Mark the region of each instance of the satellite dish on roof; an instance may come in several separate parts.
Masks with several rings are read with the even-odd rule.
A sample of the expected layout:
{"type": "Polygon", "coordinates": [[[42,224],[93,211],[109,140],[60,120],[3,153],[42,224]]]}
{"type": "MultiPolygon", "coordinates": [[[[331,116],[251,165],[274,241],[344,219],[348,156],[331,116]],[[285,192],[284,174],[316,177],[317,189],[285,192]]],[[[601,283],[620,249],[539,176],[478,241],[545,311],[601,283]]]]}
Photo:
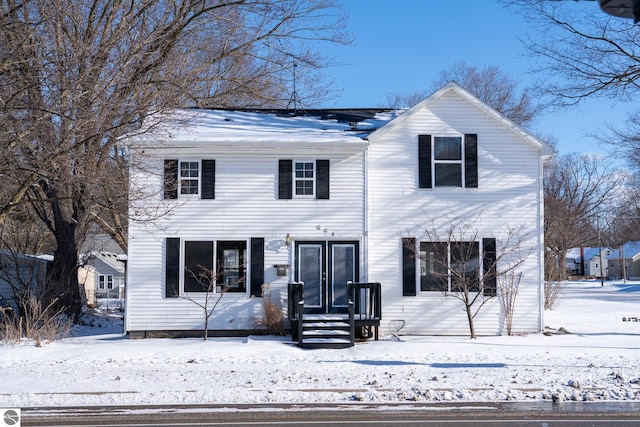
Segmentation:
{"type": "Polygon", "coordinates": [[[640,22],[640,0],[598,0],[599,6],[604,12],[613,16],[625,18],[630,18],[634,20],[634,24],[640,22]]]}

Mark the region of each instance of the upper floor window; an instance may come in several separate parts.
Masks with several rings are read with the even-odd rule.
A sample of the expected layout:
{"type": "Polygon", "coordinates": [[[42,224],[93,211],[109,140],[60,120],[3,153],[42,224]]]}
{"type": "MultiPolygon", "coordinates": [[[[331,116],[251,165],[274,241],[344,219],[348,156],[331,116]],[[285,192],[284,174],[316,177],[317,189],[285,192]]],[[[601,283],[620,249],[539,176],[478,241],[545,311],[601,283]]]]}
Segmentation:
{"type": "Polygon", "coordinates": [[[434,152],[433,159],[435,174],[435,187],[446,186],[462,187],[462,137],[440,137],[436,136],[434,139],[434,152]]]}
{"type": "Polygon", "coordinates": [[[441,136],[419,135],[418,157],[419,161],[418,170],[419,188],[446,187],[478,188],[477,134],[467,134],[463,136],[441,136]]]}
{"type": "Polygon", "coordinates": [[[215,160],[211,159],[195,160],[188,160],[166,159],[164,162],[164,199],[176,199],[180,196],[190,196],[199,195],[203,199],[215,199],[215,173],[216,165],[215,160]]]}
{"type": "Polygon", "coordinates": [[[199,194],[200,182],[200,165],[199,161],[180,161],[179,169],[180,195],[199,194]]]}
{"type": "Polygon", "coordinates": [[[315,196],[315,199],[330,199],[330,161],[325,159],[312,161],[295,161],[287,159],[281,159],[278,163],[278,199],[291,199],[295,197],[309,198],[315,196]]]}
{"type": "Polygon", "coordinates": [[[314,162],[295,162],[295,196],[314,196],[314,162]]]}

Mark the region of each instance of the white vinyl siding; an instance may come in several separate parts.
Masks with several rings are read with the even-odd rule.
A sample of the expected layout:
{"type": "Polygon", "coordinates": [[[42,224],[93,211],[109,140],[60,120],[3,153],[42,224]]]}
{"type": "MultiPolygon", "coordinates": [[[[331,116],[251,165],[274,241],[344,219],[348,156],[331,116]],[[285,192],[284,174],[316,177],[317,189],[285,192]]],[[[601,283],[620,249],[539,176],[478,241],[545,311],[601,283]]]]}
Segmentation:
{"type": "MultiPolygon", "coordinates": [[[[522,242],[532,251],[526,261],[518,270],[523,273],[513,326],[514,333],[539,331],[542,323],[540,304],[542,296],[541,159],[539,149],[499,121],[488,115],[456,93],[448,92],[390,130],[370,142],[368,164],[369,239],[368,246],[369,279],[382,282],[383,319],[406,320],[402,334],[468,335],[468,323],[461,302],[437,292],[418,292],[417,296],[402,296],[402,237],[414,237],[418,242],[433,240],[425,230],[437,230],[445,241],[452,222],[474,229],[475,238],[496,237],[499,254],[502,242],[511,229],[521,228],[522,242]],[[478,188],[435,187],[426,193],[418,188],[417,135],[457,135],[478,134],[478,188]]],[[[499,300],[495,298],[480,311],[475,320],[476,332],[480,335],[494,335],[502,332],[499,300]]]]}
{"type": "MultiPolygon", "coordinates": [[[[278,160],[293,157],[283,152],[257,154],[254,150],[239,154],[210,152],[206,149],[180,149],[182,157],[216,158],[216,200],[189,199],[179,202],[161,199],[163,158],[176,158],[175,148],[166,148],[166,153],[161,150],[153,157],[143,157],[146,173],[132,171],[132,187],[149,196],[132,202],[131,213],[154,212],[151,201],[155,200],[158,210],[169,209],[168,213],[150,224],[142,222],[131,222],[129,234],[129,279],[126,327],[128,331],[197,330],[203,327],[203,310],[185,298],[165,298],[164,238],[179,237],[183,246],[185,241],[247,241],[253,237],[265,238],[264,266],[265,272],[264,282],[270,286],[271,294],[280,296],[282,307],[286,309],[286,290],[290,278],[277,276],[274,265],[290,265],[287,273],[291,274],[293,266],[292,255],[293,243],[289,249],[284,242],[287,234],[294,240],[363,240],[365,222],[364,205],[364,150],[355,150],[328,155],[326,151],[311,151],[303,153],[305,159],[331,159],[331,198],[326,200],[308,198],[278,199],[278,160]]],[[[250,330],[255,328],[255,321],[262,313],[261,298],[251,298],[248,292],[224,294],[209,323],[210,330],[250,330]]],[[[197,301],[204,301],[204,295],[192,295],[197,301]]],[[[250,280],[246,277],[247,289],[250,280]]]]}

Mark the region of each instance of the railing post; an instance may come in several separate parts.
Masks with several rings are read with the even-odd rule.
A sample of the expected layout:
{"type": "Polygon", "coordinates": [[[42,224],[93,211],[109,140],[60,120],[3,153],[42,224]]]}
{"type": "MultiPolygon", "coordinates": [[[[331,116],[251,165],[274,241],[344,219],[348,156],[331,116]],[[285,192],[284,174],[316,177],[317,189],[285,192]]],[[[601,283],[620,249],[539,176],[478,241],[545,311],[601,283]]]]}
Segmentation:
{"type": "Polygon", "coordinates": [[[301,348],[303,345],[303,320],[304,304],[304,300],[302,300],[298,302],[297,320],[297,326],[298,344],[301,348]]]}
{"type": "Polygon", "coordinates": [[[288,285],[288,316],[292,330],[292,337],[294,341],[301,341],[301,336],[298,336],[302,326],[302,315],[304,311],[304,284],[300,282],[290,282],[288,285]]]}
{"type": "Polygon", "coordinates": [[[355,346],[355,320],[354,311],[355,313],[354,304],[354,292],[355,288],[353,283],[349,281],[347,284],[348,289],[349,299],[348,303],[349,307],[350,342],[351,346],[355,346]]]}

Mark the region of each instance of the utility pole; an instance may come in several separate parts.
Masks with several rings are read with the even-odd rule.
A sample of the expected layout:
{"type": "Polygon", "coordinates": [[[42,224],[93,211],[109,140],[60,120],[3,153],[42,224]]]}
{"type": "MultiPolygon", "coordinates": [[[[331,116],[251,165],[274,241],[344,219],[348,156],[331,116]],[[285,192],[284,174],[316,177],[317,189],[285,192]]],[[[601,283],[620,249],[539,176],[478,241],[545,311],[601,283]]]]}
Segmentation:
{"type": "Polygon", "coordinates": [[[597,219],[598,239],[599,261],[600,279],[602,288],[604,285],[603,274],[602,253],[601,233],[600,226],[599,215],[595,218],[597,219]]]}

